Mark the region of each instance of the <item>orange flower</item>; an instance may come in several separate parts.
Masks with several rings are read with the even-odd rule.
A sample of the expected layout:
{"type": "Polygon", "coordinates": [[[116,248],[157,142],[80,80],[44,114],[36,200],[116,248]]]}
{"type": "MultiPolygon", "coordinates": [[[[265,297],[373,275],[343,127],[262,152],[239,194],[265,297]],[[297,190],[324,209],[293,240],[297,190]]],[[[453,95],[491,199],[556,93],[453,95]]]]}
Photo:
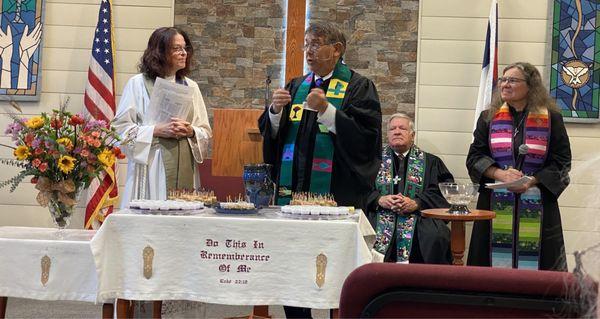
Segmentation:
{"type": "Polygon", "coordinates": [[[84,124],[85,122],[83,118],[76,114],[74,115],[72,115],[69,121],[69,124],[75,126],[84,124]]]}
{"type": "Polygon", "coordinates": [[[120,159],[124,159],[126,157],[125,154],[123,154],[119,147],[115,146],[114,148],[113,146],[113,153],[115,154],[116,158],[120,159]]]}

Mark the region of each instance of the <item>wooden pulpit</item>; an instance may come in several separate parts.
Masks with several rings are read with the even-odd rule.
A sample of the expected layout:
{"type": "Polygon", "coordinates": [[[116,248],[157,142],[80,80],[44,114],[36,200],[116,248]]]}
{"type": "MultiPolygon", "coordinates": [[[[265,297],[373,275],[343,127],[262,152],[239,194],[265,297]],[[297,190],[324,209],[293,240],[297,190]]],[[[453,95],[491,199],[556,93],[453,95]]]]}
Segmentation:
{"type": "Polygon", "coordinates": [[[261,109],[214,109],[213,126],[213,135],[212,176],[229,176],[242,177],[243,167],[246,164],[263,162],[262,151],[262,137],[258,128],[258,119],[264,110],[261,109]]]}

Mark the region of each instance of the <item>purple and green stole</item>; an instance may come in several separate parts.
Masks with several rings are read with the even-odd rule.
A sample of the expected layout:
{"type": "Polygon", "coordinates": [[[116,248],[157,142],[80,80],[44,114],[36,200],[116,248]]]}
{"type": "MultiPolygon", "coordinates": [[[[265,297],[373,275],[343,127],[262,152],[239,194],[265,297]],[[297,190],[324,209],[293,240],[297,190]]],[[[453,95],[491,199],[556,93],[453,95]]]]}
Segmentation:
{"type": "MultiPolygon", "coordinates": [[[[374,245],[374,249],[385,256],[395,233],[396,235],[396,242],[397,262],[408,262],[411,251],[416,219],[414,215],[397,214],[391,210],[385,209],[378,206],[376,212],[376,240],[374,245]]],[[[408,155],[407,171],[406,172],[404,195],[412,199],[422,191],[424,183],[425,167],[425,153],[416,146],[413,146],[408,155]]],[[[382,196],[393,194],[394,190],[394,169],[393,150],[385,146],[382,156],[381,168],[376,179],[376,187],[382,196]]]]}
{"type": "MultiPolygon", "coordinates": [[[[289,114],[290,126],[285,137],[282,155],[278,192],[277,205],[288,205],[291,199],[294,153],[297,136],[304,111],[303,104],[309,92],[313,80],[314,74],[311,72],[302,83],[298,89],[293,99],[289,114]]],[[[311,171],[309,191],[316,194],[323,194],[330,193],[331,178],[333,162],[334,147],[333,142],[328,129],[325,125],[318,124],[318,131],[316,135],[313,152],[312,170],[311,171]]],[[[345,96],[347,87],[351,77],[351,71],[343,62],[339,61],[336,65],[326,93],[326,98],[336,109],[340,109],[345,96]]]]}
{"type": "MultiPolygon", "coordinates": [[[[539,188],[532,187],[526,192],[519,195],[504,189],[495,189],[491,195],[491,209],[496,212],[496,217],[491,224],[491,246],[490,255],[492,266],[499,267],[538,269],[541,243],[541,229],[543,214],[543,207],[539,188]]],[[[524,142],[529,148],[522,167],[524,174],[531,176],[541,168],[546,158],[550,134],[550,120],[547,109],[542,113],[528,113],[524,128],[524,142]]],[[[492,156],[501,168],[515,167],[513,133],[514,135],[513,119],[508,105],[504,104],[495,115],[490,124],[490,139],[489,143],[492,156]]]]}

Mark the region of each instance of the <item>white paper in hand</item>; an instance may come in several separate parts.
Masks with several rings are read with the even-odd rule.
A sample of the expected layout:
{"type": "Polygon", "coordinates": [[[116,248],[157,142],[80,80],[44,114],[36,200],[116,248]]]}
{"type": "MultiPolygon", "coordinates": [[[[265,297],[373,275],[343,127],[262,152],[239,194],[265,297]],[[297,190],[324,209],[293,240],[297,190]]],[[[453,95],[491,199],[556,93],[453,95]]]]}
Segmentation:
{"type": "Polygon", "coordinates": [[[501,189],[522,186],[533,179],[529,176],[524,176],[519,179],[511,182],[504,182],[488,183],[486,184],[486,188],[493,189],[501,189]]]}
{"type": "Polygon", "coordinates": [[[148,117],[147,123],[151,124],[166,123],[171,122],[171,118],[178,118],[186,120],[189,113],[192,107],[194,93],[193,88],[185,85],[176,83],[157,77],[150,98],[148,117]]]}

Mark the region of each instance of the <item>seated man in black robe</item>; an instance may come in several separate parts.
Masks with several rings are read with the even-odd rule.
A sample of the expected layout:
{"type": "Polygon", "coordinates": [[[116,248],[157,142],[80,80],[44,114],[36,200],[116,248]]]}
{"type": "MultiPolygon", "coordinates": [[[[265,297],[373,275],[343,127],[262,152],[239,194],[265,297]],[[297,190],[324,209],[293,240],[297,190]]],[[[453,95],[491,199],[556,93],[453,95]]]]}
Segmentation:
{"type": "MultiPolygon", "coordinates": [[[[277,185],[276,204],[285,205],[289,203],[293,192],[309,192],[317,194],[332,194],[338,205],[366,209],[366,200],[379,169],[381,152],[381,111],[377,91],[372,81],[348,68],[342,59],[347,45],[342,32],[329,23],[311,25],[306,29],[304,48],[310,73],[294,79],[284,87],[274,91],[271,105],[259,118],[259,127],[264,138],[263,147],[264,162],[274,164],[273,177],[277,185]]],[[[310,309],[291,307],[285,307],[287,317],[310,317],[310,309]]]]}
{"type": "Polygon", "coordinates": [[[389,118],[387,131],[388,145],[383,151],[381,167],[372,191],[369,196],[368,217],[377,234],[373,254],[386,262],[450,264],[452,259],[450,247],[450,232],[444,221],[422,217],[419,210],[449,206],[439,189],[438,182],[454,182],[453,177],[440,158],[419,149],[414,143],[414,122],[406,113],[396,113],[389,118]]]}

